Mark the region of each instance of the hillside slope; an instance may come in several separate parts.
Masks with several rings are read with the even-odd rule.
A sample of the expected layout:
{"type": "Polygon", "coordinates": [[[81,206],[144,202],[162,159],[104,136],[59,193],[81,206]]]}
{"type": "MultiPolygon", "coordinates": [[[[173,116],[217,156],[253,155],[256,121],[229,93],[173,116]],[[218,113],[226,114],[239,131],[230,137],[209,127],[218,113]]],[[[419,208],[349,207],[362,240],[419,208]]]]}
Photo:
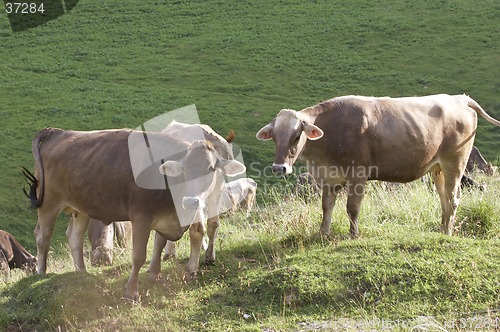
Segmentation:
{"type": "MultiPolygon", "coordinates": [[[[171,1],[142,2],[109,0],[105,1],[82,1],[68,14],[37,28],[17,33],[11,32],[5,15],[0,16],[0,33],[2,44],[0,51],[0,112],[3,123],[0,142],[0,211],[1,225],[23,239],[30,250],[35,250],[31,233],[37,216],[26,211],[27,203],[20,191],[24,183],[18,165],[32,167],[31,140],[37,131],[47,126],[85,130],[137,126],[161,113],[190,104],[196,104],[202,121],[224,134],[232,127],[236,132],[236,143],[242,147],[247,165],[253,164],[249,172],[252,177],[272,161],[273,145],[255,141],[255,132],[266,123],[282,108],[300,109],[331,97],[348,94],[401,96],[440,93],[468,93],[491,114],[500,119],[500,70],[499,7],[497,1],[487,0],[478,5],[470,1],[401,3],[388,0],[360,0],[338,3],[326,0],[273,2],[171,1]]],[[[476,143],[489,160],[499,159],[500,130],[481,120],[476,143]]],[[[64,234],[58,230],[56,240],[64,234]]]]}

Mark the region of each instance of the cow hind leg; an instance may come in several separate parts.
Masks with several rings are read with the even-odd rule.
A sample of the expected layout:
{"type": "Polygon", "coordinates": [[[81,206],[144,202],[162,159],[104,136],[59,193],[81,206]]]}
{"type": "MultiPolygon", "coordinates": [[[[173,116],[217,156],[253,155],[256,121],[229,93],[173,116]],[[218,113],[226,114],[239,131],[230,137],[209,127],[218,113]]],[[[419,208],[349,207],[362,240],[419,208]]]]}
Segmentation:
{"type": "Polygon", "coordinates": [[[350,223],[350,236],[354,239],[359,237],[358,222],[358,218],[361,206],[361,203],[364,196],[365,190],[365,181],[357,183],[351,183],[347,185],[347,192],[348,196],[347,201],[347,213],[349,217],[350,223]]]}
{"type": "Polygon", "coordinates": [[[76,213],[73,213],[71,217],[70,222],[67,229],[66,234],[68,238],[72,256],[76,272],[77,271],[86,271],[83,254],[83,248],[85,233],[87,229],[89,222],[88,216],[76,213]]]}
{"type": "Polygon", "coordinates": [[[161,256],[163,249],[167,244],[167,240],[163,236],[156,232],[154,241],[154,245],[153,252],[148,271],[149,272],[149,276],[151,280],[157,280],[161,269],[161,256]]]}
{"type": "Polygon", "coordinates": [[[456,212],[461,196],[461,190],[460,185],[462,174],[460,170],[460,165],[453,167],[442,167],[442,171],[439,170],[435,170],[431,172],[440,199],[442,211],[441,232],[447,235],[452,235],[454,225],[456,212]]]}
{"type": "Polygon", "coordinates": [[[34,231],[34,235],[36,240],[37,248],[37,270],[36,268],[38,274],[45,274],[47,266],[47,258],[51,240],[53,233],[56,221],[59,211],[54,209],[50,210],[40,208],[38,211],[38,221],[34,231]]]}
{"type": "Polygon", "coordinates": [[[163,260],[165,261],[169,259],[176,259],[177,257],[176,243],[173,241],[167,241],[164,251],[164,253],[163,260]]]}
{"type": "Polygon", "coordinates": [[[446,203],[449,206],[446,214],[443,214],[443,218],[441,228],[442,232],[447,235],[452,235],[453,230],[454,226],[456,213],[461,197],[461,191],[460,182],[462,174],[460,171],[455,171],[453,172],[444,173],[444,190],[446,199],[446,203]]]}

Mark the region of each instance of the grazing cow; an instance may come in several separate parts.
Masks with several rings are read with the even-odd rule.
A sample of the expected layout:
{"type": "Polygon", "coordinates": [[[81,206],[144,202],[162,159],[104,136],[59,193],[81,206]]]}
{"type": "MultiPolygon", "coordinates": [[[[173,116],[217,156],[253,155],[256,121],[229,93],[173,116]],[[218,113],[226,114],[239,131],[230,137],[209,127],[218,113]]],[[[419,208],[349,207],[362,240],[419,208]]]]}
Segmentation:
{"type": "Polygon", "coordinates": [[[29,270],[34,270],[37,261],[35,257],[31,254],[16,240],[14,236],[7,232],[0,229],[0,270],[18,268],[29,270]]]}
{"type": "Polygon", "coordinates": [[[90,260],[92,265],[111,265],[113,261],[113,255],[114,239],[120,247],[126,247],[131,241],[132,234],[131,233],[131,225],[129,221],[121,222],[114,222],[107,225],[96,219],[90,218],[87,232],[89,240],[91,244],[90,260]]]}
{"type": "MultiPolygon", "coordinates": [[[[196,140],[205,140],[211,143],[218,154],[225,159],[234,159],[234,157],[230,143],[234,139],[234,134],[232,131],[226,140],[207,125],[199,124],[189,124],[178,122],[174,120],[169,123],[161,132],[165,134],[168,134],[190,144],[196,140]]],[[[215,260],[215,248],[214,244],[217,236],[217,231],[219,224],[219,218],[217,213],[213,211],[219,211],[219,207],[221,203],[221,194],[222,188],[220,187],[224,182],[224,176],[220,171],[214,175],[221,178],[216,179],[219,187],[215,186],[210,194],[212,206],[208,216],[207,225],[209,240],[208,247],[203,239],[203,248],[206,249],[205,259],[207,263],[213,263],[215,260]]],[[[149,271],[159,271],[161,262],[160,261],[161,252],[165,247],[165,254],[163,258],[165,260],[171,257],[176,258],[176,244],[172,241],[166,241],[158,232],[155,236],[155,246],[150,264],[149,271]]]]}
{"type": "Polygon", "coordinates": [[[431,96],[402,98],[349,96],[335,98],[297,112],[293,110],[281,110],[275,119],[256,133],[259,140],[275,140],[276,150],[273,171],[278,174],[291,173],[293,164],[299,157],[306,162],[309,170],[322,186],[322,197],[323,219],[320,230],[324,234],[329,234],[333,207],[340,188],[347,187],[347,210],[350,220],[350,233],[353,238],[358,236],[358,217],[367,179],[404,183],[418,179],[428,172],[432,174],[441,202],[442,210],[441,230],[446,234],[452,233],[456,209],[461,195],[460,182],[474,141],[478,114],[494,125],[500,126],[500,122],[491,117],[472,99],[465,95],[433,95],[431,96]]]}
{"type": "MultiPolygon", "coordinates": [[[[185,213],[175,208],[178,203],[175,196],[182,195],[183,183],[175,183],[175,179],[167,179],[160,173],[171,160],[178,160],[194,149],[190,145],[165,134],[126,130],[109,130],[85,132],[48,128],[39,132],[33,141],[32,148],[35,161],[35,176],[31,175],[26,169],[25,174],[32,182],[29,195],[33,208],[38,208],[38,221],[35,231],[38,256],[37,273],[45,273],[48,250],[56,219],[62,211],[73,215],[73,220],[68,228],[67,233],[76,270],[84,271],[83,250],[84,235],[88,225],[89,216],[108,224],[115,221],[131,220],[133,232],[133,249],[132,270],[126,288],[126,297],[135,300],[139,299],[138,288],[138,273],[146,259],[146,247],[151,229],[157,230],[165,239],[176,241],[190,228],[191,247],[198,247],[192,253],[188,266],[189,272],[195,273],[198,267],[199,253],[203,229],[199,227],[188,227],[193,222],[198,222],[198,216],[193,212],[185,213]],[[178,193],[170,188],[180,189],[178,193]]],[[[232,162],[223,159],[210,149],[201,147],[192,161],[207,168],[199,170],[210,180],[215,169],[222,169],[232,162]]]]}
{"type": "Polygon", "coordinates": [[[252,209],[255,202],[256,197],[256,193],[257,183],[251,178],[242,178],[226,183],[223,190],[221,210],[222,212],[227,211],[235,212],[238,208],[240,206],[244,207],[246,211],[246,217],[249,217],[251,209],[252,209]]]}
{"type": "Polygon", "coordinates": [[[494,168],[491,164],[487,163],[483,156],[481,154],[479,150],[476,146],[473,146],[473,147],[469,156],[469,157],[466,168],[467,172],[472,173],[476,167],[487,175],[492,176],[494,173],[494,168]]]}

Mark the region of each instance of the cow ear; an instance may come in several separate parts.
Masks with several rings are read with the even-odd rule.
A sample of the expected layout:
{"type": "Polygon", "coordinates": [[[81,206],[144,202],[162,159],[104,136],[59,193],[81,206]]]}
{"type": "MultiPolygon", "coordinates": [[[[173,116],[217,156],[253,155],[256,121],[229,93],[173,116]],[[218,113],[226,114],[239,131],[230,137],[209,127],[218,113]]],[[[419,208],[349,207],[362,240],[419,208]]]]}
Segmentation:
{"type": "Polygon", "coordinates": [[[304,131],[308,139],[312,140],[316,140],[320,138],[324,135],[324,132],[318,127],[312,124],[308,124],[304,127],[304,131]]]}
{"type": "Polygon", "coordinates": [[[161,165],[159,169],[160,173],[168,176],[175,177],[181,175],[183,171],[183,167],[182,162],[178,161],[166,161],[165,163],[161,165]]]}
{"type": "Polygon", "coordinates": [[[217,161],[217,167],[221,169],[225,175],[230,176],[235,176],[243,173],[246,171],[246,167],[243,164],[236,160],[225,160],[221,159],[217,161]]]}
{"type": "Polygon", "coordinates": [[[268,140],[272,139],[271,132],[274,126],[273,123],[270,123],[259,130],[256,135],[257,139],[262,140],[268,140]]]}

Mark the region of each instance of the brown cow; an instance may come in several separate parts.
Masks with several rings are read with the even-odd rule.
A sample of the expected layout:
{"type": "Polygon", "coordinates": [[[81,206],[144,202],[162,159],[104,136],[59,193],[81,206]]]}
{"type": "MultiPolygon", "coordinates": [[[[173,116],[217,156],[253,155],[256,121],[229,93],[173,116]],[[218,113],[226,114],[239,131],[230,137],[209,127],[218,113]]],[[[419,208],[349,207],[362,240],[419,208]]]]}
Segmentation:
{"type": "MultiPolygon", "coordinates": [[[[35,160],[35,176],[31,178],[33,182],[29,195],[33,207],[38,209],[38,221],[35,232],[37,244],[38,260],[37,273],[45,273],[47,256],[54,227],[58,215],[63,211],[73,214],[73,220],[67,232],[76,270],[85,270],[83,255],[83,241],[90,217],[98,219],[107,224],[116,221],[131,220],[133,232],[133,248],[132,271],[126,287],[126,297],[138,300],[138,273],[146,259],[146,247],[151,229],[157,230],[165,239],[174,241],[179,240],[186,230],[190,228],[191,244],[195,251],[188,264],[189,273],[196,273],[203,229],[199,227],[189,227],[192,222],[198,222],[194,211],[183,212],[175,209],[182,204],[176,201],[177,197],[184,197],[182,179],[165,178],[158,169],[170,160],[178,160],[188,153],[189,145],[165,134],[127,130],[109,130],[85,132],[48,128],[39,132],[33,141],[32,148],[35,160]]],[[[212,153],[200,153],[196,162],[201,165],[206,163],[203,158],[207,157],[211,168],[221,169],[228,162],[212,153]]]]}
{"type": "Polygon", "coordinates": [[[418,179],[428,172],[432,174],[442,205],[442,232],[452,234],[456,210],[461,196],[460,183],[474,140],[477,124],[477,113],[493,124],[500,126],[500,122],[490,117],[476,102],[466,95],[433,95],[431,96],[402,98],[350,96],[338,97],[300,111],[282,110],[272,122],[262,128],[256,135],[261,140],[275,140],[276,150],[273,171],[277,173],[290,173],[294,163],[299,157],[306,162],[309,170],[322,186],[323,221],[320,230],[324,234],[329,234],[333,207],[340,188],[345,186],[348,194],[347,211],[350,218],[350,233],[353,238],[358,236],[358,217],[367,179],[404,183],[418,179]]]}
{"type": "Polygon", "coordinates": [[[31,254],[16,240],[14,236],[7,232],[0,229],[0,270],[4,269],[8,269],[19,268],[27,270],[34,270],[36,266],[37,259],[31,254]]]}
{"type": "Polygon", "coordinates": [[[90,218],[87,232],[89,240],[91,244],[90,260],[92,265],[111,265],[113,261],[113,255],[114,242],[115,240],[120,247],[126,247],[128,243],[131,243],[131,225],[129,221],[119,222],[114,222],[108,225],[107,225],[96,219],[90,218]]]}

